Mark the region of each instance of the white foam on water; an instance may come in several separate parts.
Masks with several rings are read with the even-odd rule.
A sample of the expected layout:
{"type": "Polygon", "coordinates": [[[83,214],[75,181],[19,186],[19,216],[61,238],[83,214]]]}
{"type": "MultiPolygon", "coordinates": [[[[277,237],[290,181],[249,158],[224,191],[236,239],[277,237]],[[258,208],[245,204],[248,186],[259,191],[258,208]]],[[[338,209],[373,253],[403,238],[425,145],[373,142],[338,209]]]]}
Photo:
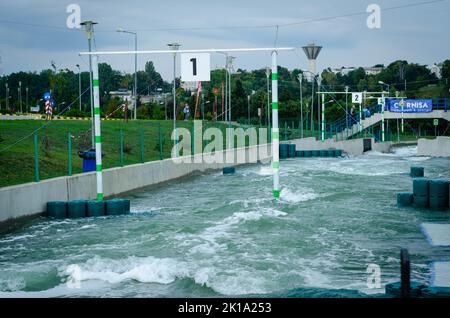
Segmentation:
{"type": "Polygon", "coordinates": [[[256,172],[257,175],[264,176],[268,176],[273,175],[273,168],[270,166],[264,166],[260,167],[259,171],[256,172]]]}
{"type": "Polygon", "coordinates": [[[145,283],[153,283],[168,284],[174,282],[176,278],[179,278],[188,276],[188,272],[186,268],[186,264],[181,264],[174,259],[166,258],[156,258],[151,256],[141,258],[132,256],[125,259],[116,260],[103,258],[97,256],[87,261],[85,264],[71,264],[64,270],[64,274],[68,275],[69,279],[82,281],[94,280],[98,280],[107,282],[111,284],[115,284],[129,280],[133,280],[145,283]],[[76,272],[72,270],[74,266],[79,266],[80,270],[75,276],[76,272]]]}
{"type": "Polygon", "coordinates": [[[90,224],[92,225],[85,225],[81,227],[80,226],[80,230],[85,229],[94,228],[98,226],[94,224],[90,224]]]}
{"type": "Polygon", "coordinates": [[[417,154],[417,148],[418,148],[415,144],[414,146],[396,147],[393,150],[393,154],[397,155],[395,156],[405,157],[409,157],[416,156],[417,154]]]}
{"type": "Polygon", "coordinates": [[[295,191],[295,192],[290,190],[289,188],[284,188],[281,190],[280,197],[282,201],[285,201],[291,203],[295,203],[308,201],[316,199],[318,195],[310,189],[304,189],[295,191]]]}
{"type": "Polygon", "coordinates": [[[18,236],[14,236],[10,238],[0,240],[0,243],[5,243],[12,242],[29,238],[32,238],[36,236],[34,235],[20,235],[18,236]]]}

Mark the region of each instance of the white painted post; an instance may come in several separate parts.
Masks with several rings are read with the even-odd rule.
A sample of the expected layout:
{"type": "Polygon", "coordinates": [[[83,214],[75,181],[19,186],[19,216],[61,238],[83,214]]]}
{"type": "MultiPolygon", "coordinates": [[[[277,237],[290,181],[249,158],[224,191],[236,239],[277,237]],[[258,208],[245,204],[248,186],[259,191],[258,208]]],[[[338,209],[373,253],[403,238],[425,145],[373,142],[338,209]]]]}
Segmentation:
{"type": "Polygon", "coordinates": [[[322,92],[322,97],[321,114],[321,139],[323,143],[325,140],[325,96],[322,92]]]}
{"type": "Polygon", "coordinates": [[[277,51],[272,51],[272,167],[274,171],[274,175],[273,194],[276,199],[280,196],[279,175],[279,170],[280,166],[279,159],[279,137],[278,114],[278,89],[277,56],[277,51]]]}
{"type": "Polygon", "coordinates": [[[103,200],[102,172],[102,160],[101,127],[100,109],[99,86],[98,61],[98,57],[95,55],[92,56],[93,68],[93,91],[94,113],[94,120],[95,140],[96,162],[96,169],[97,191],[97,200],[99,201],[103,200]]]}
{"type": "Polygon", "coordinates": [[[382,109],[381,108],[382,125],[381,129],[382,133],[382,141],[384,144],[385,140],[385,119],[384,115],[385,107],[385,102],[384,93],[382,93],[382,101],[381,105],[382,109]]]}

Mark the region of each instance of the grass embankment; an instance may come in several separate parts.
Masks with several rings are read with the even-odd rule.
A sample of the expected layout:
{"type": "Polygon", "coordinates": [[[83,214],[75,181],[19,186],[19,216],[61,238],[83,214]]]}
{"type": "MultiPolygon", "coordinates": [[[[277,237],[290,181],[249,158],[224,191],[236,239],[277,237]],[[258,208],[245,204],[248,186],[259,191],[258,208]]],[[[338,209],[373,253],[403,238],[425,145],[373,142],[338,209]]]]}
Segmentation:
{"type": "MultiPolygon", "coordinates": [[[[142,162],[141,153],[141,138],[143,142],[143,162],[160,160],[160,127],[162,132],[163,147],[162,158],[169,158],[173,143],[171,136],[173,125],[172,121],[137,120],[126,123],[122,121],[102,121],[102,151],[105,155],[103,159],[103,169],[133,164],[142,162]],[[123,162],[120,161],[120,133],[121,129],[123,133],[123,162]]],[[[82,173],[82,160],[78,155],[78,151],[89,149],[91,140],[91,121],[71,120],[55,120],[46,127],[38,131],[38,142],[39,172],[40,179],[45,179],[68,175],[68,145],[69,131],[72,142],[72,174],[82,173]]],[[[5,151],[1,150],[46,124],[43,120],[5,120],[0,122],[0,187],[35,181],[34,137],[31,136],[5,151]]],[[[222,123],[204,122],[203,129],[214,126],[221,129],[225,140],[225,129],[227,125],[222,123]]],[[[177,121],[177,128],[188,128],[192,133],[193,121],[177,121]]],[[[199,148],[194,151],[199,153],[199,148]]]]}

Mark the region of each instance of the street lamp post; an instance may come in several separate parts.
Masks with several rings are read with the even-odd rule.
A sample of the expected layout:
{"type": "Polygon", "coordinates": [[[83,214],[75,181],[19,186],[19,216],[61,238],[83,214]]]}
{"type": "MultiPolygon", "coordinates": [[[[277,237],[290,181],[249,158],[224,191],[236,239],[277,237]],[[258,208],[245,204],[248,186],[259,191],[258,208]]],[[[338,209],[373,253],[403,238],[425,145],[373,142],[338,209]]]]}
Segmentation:
{"type": "MultiPolygon", "coordinates": [[[[135,53],[135,63],[134,82],[133,94],[134,96],[133,104],[134,106],[134,114],[133,116],[136,121],[137,117],[137,53],[135,53]]],[[[120,28],[116,31],[118,32],[130,34],[134,35],[135,45],[135,51],[137,51],[137,34],[138,33],[129,31],[120,28]]]]}
{"type": "Polygon", "coordinates": [[[6,101],[6,109],[9,109],[9,90],[8,83],[5,83],[5,89],[6,97],[5,95],[6,101]]]}
{"type": "Polygon", "coordinates": [[[78,69],[79,85],[79,109],[81,112],[82,108],[81,93],[81,73],[80,66],[81,65],[77,64],[76,65],[78,69]]]}
{"type": "Polygon", "coordinates": [[[22,100],[21,91],[22,83],[23,82],[19,81],[18,94],[18,101],[19,103],[20,113],[22,113],[22,100]]]}
{"type": "Polygon", "coordinates": [[[251,99],[250,95],[247,96],[247,100],[248,116],[248,125],[250,125],[250,97],[251,99]]]}
{"type": "Polygon", "coordinates": [[[300,102],[301,110],[300,119],[301,123],[300,124],[301,134],[301,138],[305,137],[303,135],[303,102],[302,89],[302,85],[303,73],[300,73],[298,76],[299,81],[300,95],[300,102]]]}
{"type": "Polygon", "coordinates": [[[29,108],[28,107],[28,95],[29,89],[27,85],[26,87],[26,110],[27,112],[29,108]]]}
{"type": "Polygon", "coordinates": [[[347,130],[348,127],[348,95],[349,87],[347,86],[345,86],[345,91],[346,95],[345,93],[346,101],[346,124],[345,126],[347,130]]]}
{"type": "MultiPolygon", "coordinates": [[[[92,55],[89,55],[89,67],[90,89],[90,99],[91,121],[91,148],[94,148],[95,142],[95,136],[94,115],[93,94],[93,90],[92,61],[92,55]]],[[[89,52],[91,52],[91,50],[92,44],[91,46],[92,39],[94,35],[94,31],[93,26],[98,23],[91,21],[85,21],[79,24],[85,27],[86,36],[87,34],[89,52]]]]}
{"type": "MultiPolygon", "coordinates": [[[[173,118],[174,140],[174,150],[175,148],[177,138],[176,125],[176,58],[177,54],[176,52],[179,48],[181,45],[177,43],[169,43],[171,44],[167,44],[169,48],[173,50],[174,51],[173,56],[173,118]]],[[[176,152],[175,150],[175,154],[176,156],[176,152]]]]}
{"type": "Polygon", "coordinates": [[[266,71],[267,87],[267,127],[270,123],[270,97],[269,92],[270,94],[269,78],[271,73],[270,73],[271,71],[269,67],[266,67],[266,71]]]}

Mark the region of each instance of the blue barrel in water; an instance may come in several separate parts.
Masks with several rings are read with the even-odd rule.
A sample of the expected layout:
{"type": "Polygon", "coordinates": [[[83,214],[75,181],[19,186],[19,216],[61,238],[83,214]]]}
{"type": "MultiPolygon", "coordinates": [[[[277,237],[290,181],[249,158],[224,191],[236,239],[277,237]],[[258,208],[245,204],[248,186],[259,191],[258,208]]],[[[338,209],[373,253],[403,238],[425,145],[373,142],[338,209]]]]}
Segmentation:
{"type": "Polygon", "coordinates": [[[85,217],[86,215],[86,201],[84,200],[72,200],[74,201],[69,201],[67,204],[67,214],[68,218],[76,218],[85,217]]]}
{"type": "Polygon", "coordinates": [[[307,150],[303,151],[304,158],[305,157],[311,157],[312,155],[312,151],[310,150],[307,150]]]}
{"type": "Polygon", "coordinates": [[[296,157],[304,157],[304,151],[300,150],[301,151],[296,151],[296,157]]]}
{"type": "Polygon", "coordinates": [[[397,193],[397,205],[398,207],[402,207],[411,206],[413,202],[413,194],[411,193],[403,192],[401,193],[397,193]]]}
{"type": "Polygon", "coordinates": [[[288,144],[279,144],[279,157],[280,159],[284,159],[288,158],[288,144]]]}
{"type": "Polygon", "coordinates": [[[430,180],[429,185],[429,207],[435,209],[447,209],[449,204],[449,185],[448,181],[444,180],[430,180]]]}
{"type": "Polygon", "coordinates": [[[66,218],[67,216],[67,202],[63,201],[52,201],[47,203],[47,215],[48,217],[57,218],[66,218]]]}
{"type": "Polygon", "coordinates": [[[89,217],[96,217],[103,216],[106,214],[105,203],[104,201],[97,201],[91,200],[93,201],[87,201],[86,206],[86,215],[89,217]]]}
{"type": "Polygon", "coordinates": [[[318,150],[312,150],[312,157],[319,157],[320,155],[320,151],[318,150]]]}
{"type": "Polygon", "coordinates": [[[229,167],[224,167],[223,170],[223,174],[234,174],[235,172],[235,167],[231,166],[229,167]]]}
{"type": "Polygon", "coordinates": [[[341,157],[342,155],[342,150],[338,149],[336,149],[335,152],[335,156],[337,157],[341,157]]]}
{"type": "Polygon", "coordinates": [[[422,167],[415,166],[411,166],[410,171],[410,176],[414,178],[420,177],[424,177],[424,168],[422,167]]]}
{"type": "Polygon", "coordinates": [[[288,157],[290,158],[294,158],[296,155],[296,145],[294,144],[289,144],[288,147],[288,157]]]}
{"type": "Polygon", "coordinates": [[[130,212],[129,207],[129,200],[123,199],[113,199],[111,200],[107,200],[106,203],[106,214],[109,215],[121,215],[126,214],[130,212]]]}
{"type": "Polygon", "coordinates": [[[425,208],[429,206],[429,180],[425,178],[417,178],[413,180],[413,200],[414,206],[422,208],[425,208]]]}
{"type": "Polygon", "coordinates": [[[329,149],[328,152],[328,157],[336,157],[336,151],[333,149],[329,149]]]}

